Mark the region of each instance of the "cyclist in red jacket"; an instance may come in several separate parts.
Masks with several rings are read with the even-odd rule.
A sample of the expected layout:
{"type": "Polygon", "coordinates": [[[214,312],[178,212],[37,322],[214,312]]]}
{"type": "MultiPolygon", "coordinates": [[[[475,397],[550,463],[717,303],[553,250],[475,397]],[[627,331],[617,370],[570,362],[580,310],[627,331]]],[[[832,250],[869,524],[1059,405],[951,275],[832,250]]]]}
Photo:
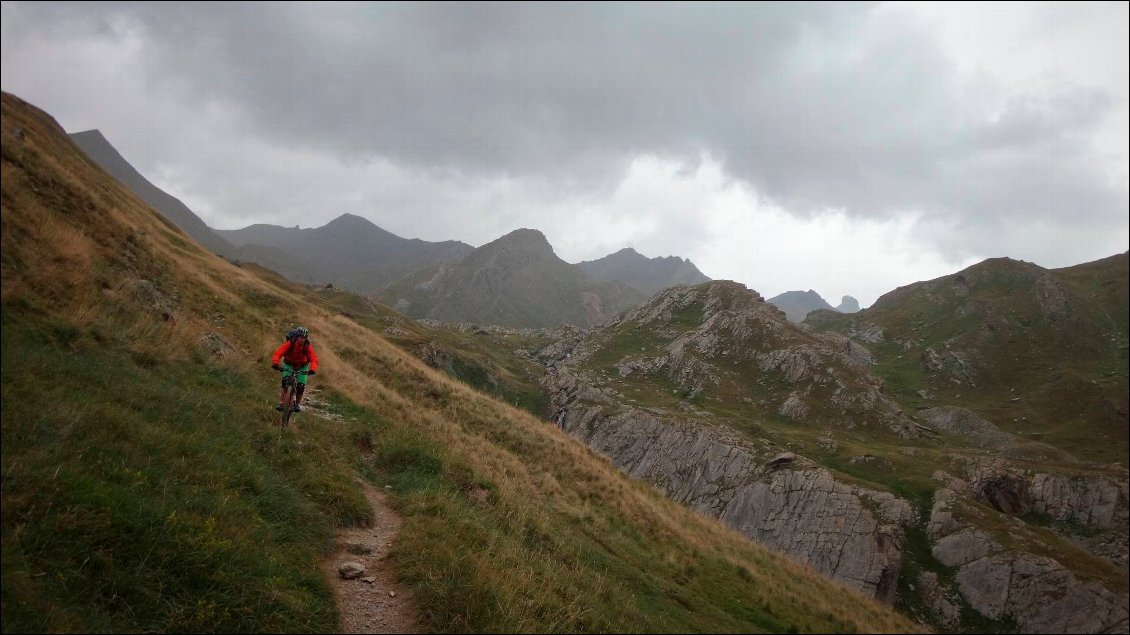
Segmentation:
{"type": "MultiPolygon", "coordinates": [[[[298,380],[294,411],[301,411],[299,406],[305,390],[308,375],[315,375],[318,365],[318,359],[315,351],[309,340],[309,329],[299,326],[291,330],[287,335],[287,339],[274,353],[271,361],[272,369],[287,372],[295,372],[295,376],[298,380]]],[[[281,411],[283,407],[282,402],[285,397],[285,384],[281,387],[276,410],[281,411]]]]}

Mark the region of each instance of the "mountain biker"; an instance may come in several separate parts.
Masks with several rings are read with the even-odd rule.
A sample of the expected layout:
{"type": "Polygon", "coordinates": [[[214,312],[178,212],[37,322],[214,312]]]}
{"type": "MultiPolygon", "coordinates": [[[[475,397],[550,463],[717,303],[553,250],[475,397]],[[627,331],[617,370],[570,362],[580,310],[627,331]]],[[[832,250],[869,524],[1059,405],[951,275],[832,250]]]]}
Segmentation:
{"type": "MultiPolygon", "coordinates": [[[[299,326],[289,331],[285,342],[277,348],[272,357],[271,364],[273,369],[286,372],[293,372],[298,381],[294,409],[295,413],[301,411],[300,405],[305,389],[308,375],[316,374],[318,363],[317,355],[309,339],[309,329],[299,326]]],[[[282,411],[283,407],[282,403],[286,393],[285,381],[281,387],[276,410],[282,411]]]]}

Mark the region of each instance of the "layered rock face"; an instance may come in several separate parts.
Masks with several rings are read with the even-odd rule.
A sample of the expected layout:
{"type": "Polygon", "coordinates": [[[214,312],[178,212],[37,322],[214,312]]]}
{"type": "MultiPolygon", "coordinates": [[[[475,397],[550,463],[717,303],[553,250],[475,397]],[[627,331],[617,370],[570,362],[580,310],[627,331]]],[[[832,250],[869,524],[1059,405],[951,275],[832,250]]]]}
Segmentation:
{"type": "Polygon", "coordinates": [[[837,481],[830,472],[804,457],[781,458],[783,449],[764,439],[753,439],[711,421],[711,415],[686,401],[678,412],[656,407],[635,407],[602,376],[611,369],[620,377],[673,382],[689,397],[746,393],[751,412],[778,413],[802,421],[828,408],[839,426],[874,426],[884,434],[915,435],[915,428],[900,410],[881,393],[881,383],[868,374],[869,352],[843,337],[815,335],[787,322],[783,313],[743,286],[726,281],[706,285],[672,288],[618,316],[565,350],[556,350],[545,381],[561,428],[611,458],[621,470],[659,486],[668,496],[704,514],[716,517],[750,538],[808,564],[829,577],[884,601],[894,602],[906,529],[915,519],[911,504],[890,494],[837,481]],[[607,354],[625,334],[652,344],[614,359],[607,354]],[[612,368],[594,368],[595,357],[611,360],[612,368]],[[765,383],[781,386],[763,390],[765,383]]]}
{"type": "Polygon", "coordinates": [[[915,518],[910,504],[887,493],[838,483],[829,472],[800,457],[780,466],[771,459],[781,451],[768,442],[755,443],[693,419],[661,416],[636,408],[610,416],[605,414],[605,406],[584,406],[585,402],[612,404],[611,397],[559,366],[549,372],[558,426],[611,458],[616,466],[627,473],[659,486],[669,497],[704,514],[718,518],[750,538],[808,564],[823,574],[886,602],[893,602],[901,564],[904,529],[915,518]]]}
{"type": "MultiPolygon", "coordinates": [[[[1012,619],[1021,633],[1088,633],[1127,632],[1129,611],[1126,593],[1117,594],[1095,580],[1082,580],[1055,559],[1004,545],[987,532],[960,518],[955,509],[962,496],[947,487],[937,490],[927,532],[933,544],[932,555],[943,565],[958,569],[954,579],[956,590],[969,605],[983,615],[993,619],[1012,619]]],[[[1022,544],[1031,538],[1024,523],[1017,521],[1007,532],[1013,544],[1022,544]]],[[[939,584],[942,593],[954,594],[954,590],[939,584]]]]}
{"type": "MultiPolygon", "coordinates": [[[[891,346],[882,328],[864,321],[848,336],[816,333],[788,322],[779,310],[739,284],[716,282],[666,290],[588,332],[577,332],[531,355],[548,363],[547,385],[557,425],[607,456],[623,471],[656,485],[672,499],[722,521],[751,539],[808,564],[828,577],[881,600],[899,604],[933,626],[948,630],[969,628],[971,614],[997,621],[997,627],[1024,632],[1126,632],[1127,484],[1108,468],[1089,475],[1081,462],[1063,450],[1005,430],[965,408],[945,404],[919,409],[912,420],[883,390],[883,383],[871,373],[876,358],[866,346],[891,346]],[[934,506],[916,509],[910,502],[821,466],[818,460],[833,459],[838,470],[862,470],[873,483],[902,483],[886,457],[839,455],[831,436],[842,435],[867,449],[873,444],[902,445],[901,454],[956,468],[960,477],[938,477],[946,486],[934,506]],[[917,592],[911,606],[898,597],[907,541],[923,540],[937,562],[909,565],[912,577],[902,581],[917,592]],[[783,442],[781,438],[811,442],[818,428],[814,447],[783,442]],[[1031,469],[1044,464],[1070,467],[1069,471],[1031,469]]],[[[961,373],[963,358],[943,347],[922,358],[943,373],[961,373]]],[[[898,470],[916,469],[916,458],[900,462],[898,470]]]]}
{"type": "Polygon", "coordinates": [[[1091,553],[1104,558],[1125,570],[1130,562],[1130,504],[1128,500],[1128,481],[1124,478],[1118,480],[1103,476],[1079,477],[1044,471],[1020,469],[1003,459],[973,463],[966,471],[967,493],[975,499],[1003,513],[1015,516],[1033,516],[1055,522],[1053,528],[1059,526],[1083,528],[1069,539],[1091,553]]]}

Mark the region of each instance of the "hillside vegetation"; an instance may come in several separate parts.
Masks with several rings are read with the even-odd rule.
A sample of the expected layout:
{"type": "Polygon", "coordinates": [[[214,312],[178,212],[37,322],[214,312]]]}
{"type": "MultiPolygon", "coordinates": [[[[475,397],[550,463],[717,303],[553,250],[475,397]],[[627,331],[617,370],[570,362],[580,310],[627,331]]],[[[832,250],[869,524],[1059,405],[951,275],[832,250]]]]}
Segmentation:
{"type": "Polygon", "coordinates": [[[661,497],[545,422],[433,370],[343,311],[258,268],[241,268],[203,249],[85,158],[51,117],[9,94],[3,94],[2,229],[2,574],[3,631],[170,631],[185,632],[334,631],[339,622],[331,591],[316,569],[337,527],[367,522],[370,512],[354,478],[386,485],[405,522],[390,556],[421,607],[424,628],[436,631],[890,632],[915,630],[915,625],[881,605],[836,585],[661,497]],[[311,328],[324,371],[313,379],[321,415],[302,413],[296,432],[284,433],[272,425],[277,376],[268,369],[268,355],[295,322],[311,328]]]}
{"type": "Polygon", "coordinates": [[[876,355],[877,373],[885,379],[889,390],[909,408],[924,408],[944,404],[961,405],[1021,437],[1045,443],[1089,461],[1127,466],[1130,400],[1127,346],[1130,332],[1127,253],[1056,271],[1008,258],[991,259],[952,275],[903,287],[882,296],[872,307],[851,316],[819,311],[808,318],[814,327],[862,337],[876,355]]]}
{"type": "Polygon", "coordinates": [[[857,586],[943,632],[1120,632],[1126,626],[1126,398],[1126,310],[1110,287],[1126,287],[1126,255],[1063,272],[1048,272],[1030,264],[990,261],[956,276],[893,292],[859,317],[818,311],[819,327],[841,331],[827,334],[787,321],[784,313],[741,284],[725,281],[668,289],[575,339],[545,349],[561,351],[547,367],[555,421],[633,475],[648,480],[675,500],[718,517],[751,538],[807,562],[829,577],[857,586]]]}

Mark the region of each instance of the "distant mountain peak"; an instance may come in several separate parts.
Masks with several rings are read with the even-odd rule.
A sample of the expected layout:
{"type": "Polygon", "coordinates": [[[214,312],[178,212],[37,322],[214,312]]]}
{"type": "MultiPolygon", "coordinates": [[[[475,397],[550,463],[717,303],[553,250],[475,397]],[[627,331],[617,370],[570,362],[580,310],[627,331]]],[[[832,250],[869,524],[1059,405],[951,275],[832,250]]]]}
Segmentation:
{"type": "Polygon", "coordinates": [[[649,258],[641,254],[631,247],[625,247],[614,253],[596,260],[582,262],[576,265],[595,279],[607,282],[615,281],[629,286],[645,294],[653,294],[659,290],[681,284],[694,285],[711,280],[707,276],[703,275],[690,260],[674,256],[649,258]]]}
{"type": "Polygon", "coordinates": [[[489,243],[483,245],[482,249],[497,249],[501,248],[540,252],[544,251],[554,255],[553,249],[545,235],[537,229],[521,228],[512,231],[489,243]]]}
{"type": "Polygon", "coordinates": [[[843,295],[839,306],[835,307],[835,310],[844,313],[854,313],[860,311],[860,306],[858,300],[849,295],[843,295]]]}
{"type": "Polygon", "coordinates": [[[555,327],[564,322],[589,325],[598,323],[644,298],[635,290],[626,286],[595,281],[579,268],[559,259],[542,231],[522,227],[476,249],[460,261],[445,267],[420,271],[384,288],[381,293],[382,300],[415,317],[526,327],[555,327]]]}
{"type": "Polygon", "coordinates": [[[775,305],[784,312],[789,320],[795,323],[803,321],[809,312],[819,309],[834,309],[819,294],[811,289],[805,291],[789,291],[768,299],[768,302],[775,305]]]}
{"type": "Polygon", "coordinates": [[[499,239],[526,240],[534,240],[543,241],[548,244],[548,241],[544,234],[539,230],[531,228],[518,228],[504,235],[499,239]]]}
{"type": "Polygon", "coordinates": [[[329,223],[330,224],[337,222],[360,222],[368,224],[374,224],[366,218],[358,215],[347,212],[340,215],[329,223]]]}
{"type": "Polygon", "coordinates": [[[323,228],[346,229],[365,229],[367,230],[376,229],[386,232],[368,219],[364,217],[350,213],[343,213],[323,226],[323,228]]]}

